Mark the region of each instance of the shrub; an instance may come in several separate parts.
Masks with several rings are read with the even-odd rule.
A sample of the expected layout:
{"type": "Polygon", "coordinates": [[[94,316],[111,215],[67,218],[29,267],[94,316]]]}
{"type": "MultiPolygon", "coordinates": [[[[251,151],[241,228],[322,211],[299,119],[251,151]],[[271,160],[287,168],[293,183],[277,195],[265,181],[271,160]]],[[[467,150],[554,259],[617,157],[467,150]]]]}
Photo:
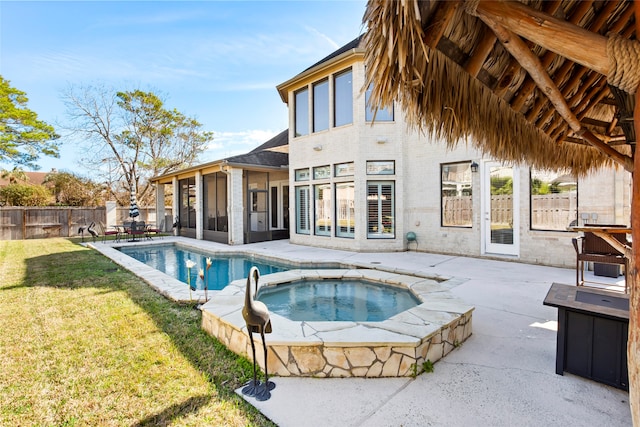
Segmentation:
{"type": "Polygon", "coordinates": [[[0,204],[7,206],[46,206],[51,202],[52,196],[48,190],[48,189],[40,185],[34,185],[13,183],[1,188],[0,189],[0,204]]]}

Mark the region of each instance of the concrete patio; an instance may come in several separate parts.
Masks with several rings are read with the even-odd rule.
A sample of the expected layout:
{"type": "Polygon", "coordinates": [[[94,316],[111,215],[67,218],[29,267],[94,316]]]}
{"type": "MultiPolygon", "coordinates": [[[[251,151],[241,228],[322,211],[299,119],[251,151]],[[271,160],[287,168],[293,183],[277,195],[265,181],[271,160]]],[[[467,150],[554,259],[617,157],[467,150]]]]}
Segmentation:
{"type": "MultiPolygon", "coordinates": [[[[627,392],[566,373],[562,376],[555,374],[557,310],[542,303],[553,282],[575,284],[575,270],[539,266],[513,262],[411,252],[385,253],[355,253],[292,245],[287,241],[274,241],[232,247],[204,241],[171,237],[163,242],[177,241],[196,247],[218,251],[244,251],[301,261],[330,261],[402,271],[414,271],[429,275],[455,277],[459,284],[450,290],[456,297],[475,308],[473,315],[473,335],[436,364],[433,373],[425,373],[415,378],[324,378],[274,377],[276,385],[270,400],[259,402],[249,396],[244,398],[279,426],[535,426],[631,426],[631,417],[627,392]]],[[[108,256],[116,252],[110,246],[97,243],[93,246],[108,256]]],[[[608,281],[613,289],[623,289],[621,280],[597,277],[601,281],[608,281]]]]}
{"type": "MultiPolygon", "coordinates": [[[[575,284],[575,270],[546,267],[517,263],[413,252],[393,253],[351,253],[290,245],[284,240],[242,246],[243,249],[296,259],[337,260],[344,262],[381,265],[462,279],[451,291],[462,300],[475,307],[472,336],[462,345],[436,364],[433,373],[423,374],[415,378],[363,379],[324,379],[281,377],[272,379],[277,385],[270,400],[261,403],[250,397],[246,399],[279,426],[572,426],[631,426],[631,418],[627,392],[569,374],[555,375],[556,328],[557,310],[543,305],[542,301],[553,282],[575,284]]],[[[615,279],[597,278],[611,283],[613,288],[620,289],[615,279]]]]}

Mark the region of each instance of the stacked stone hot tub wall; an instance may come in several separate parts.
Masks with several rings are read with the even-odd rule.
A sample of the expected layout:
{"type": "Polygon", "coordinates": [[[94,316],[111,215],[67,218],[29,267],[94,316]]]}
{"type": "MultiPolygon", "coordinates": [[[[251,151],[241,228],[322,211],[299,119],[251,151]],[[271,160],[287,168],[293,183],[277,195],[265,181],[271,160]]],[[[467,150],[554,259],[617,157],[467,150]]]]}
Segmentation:
{"type": "MultiPolygon", "coordinates": [[[[360,278],[393,286],[407,287],[420,299],[421,304],[382,322],[316,322],[292,321],[276,314],[271,314],[273,332],[266,335],[269,373],[280,376],[335,377],[396,377],[411,376],[421,372],[425,361],[436,362],[464,342],[472,333],[472,308],[451,295],[448,289],[460,283],[454,279],[434,279],[372,270],[356,269],[352,270],[295,270],[263,276],[260,280],[261,286],[276,286],[302,279],[339,278],[351,279],[360,278]]],[[[234,282],[218,293],[202,308],[202,327],[237,354],[251,358],[251,347],[241,311],[244,300],[245,281],[234,282]]],[[[255,334],[256,357],[262,369],[264,357],[259,334],[255,334]]]]}

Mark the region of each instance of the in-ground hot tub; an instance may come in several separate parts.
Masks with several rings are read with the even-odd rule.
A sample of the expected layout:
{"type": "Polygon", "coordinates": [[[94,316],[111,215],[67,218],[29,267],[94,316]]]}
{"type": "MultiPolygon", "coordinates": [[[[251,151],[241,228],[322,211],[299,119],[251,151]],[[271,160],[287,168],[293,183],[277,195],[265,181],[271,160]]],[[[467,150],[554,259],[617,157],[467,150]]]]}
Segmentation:
{"type": "MultiPolygon", "coordinates": [[[[446,280],[420,277],[368,269],[334,270],[294,270],[266,275],[260,278],[260,287],[288,286],[292,283],[308,280],[359,280],[408,290],[419,300],[417,305],[381,321],[342,321],[290,320],[276,313],[270,313],[273,333],[266,335],[269,373],[282,376],[345,377],[391,377],[410,376],[421,372],[425,361],[435,363],[467,339],[472,333],[472,307],[454,297],[448,290],[460,283],[454,279],[446,280]]],[[[244,356],[251,354],[251,348],[242,313],[246,280],[236,280],[215,295],[209,302],[202,306],[202,327],[233,351],[244,356]]],[[[262,345],[256,345],[256,357],[262,368],[262,345]]],[[[261,340],[256,333],[254,339],[261,340]]]]}
{"type": "Polygon", "coordinates": [[[325,278],[317,280],[297,280],[292,282],[270,286],[262,286],[257,294],[256,299],[266,304],[270,312],[280,315],[290,320],[299,321],[384,321],[397,314],[420,304],[420,300],[408,289],[404,287],[386,285],[381,283],[358,279],[330,279],[325,278]]]}

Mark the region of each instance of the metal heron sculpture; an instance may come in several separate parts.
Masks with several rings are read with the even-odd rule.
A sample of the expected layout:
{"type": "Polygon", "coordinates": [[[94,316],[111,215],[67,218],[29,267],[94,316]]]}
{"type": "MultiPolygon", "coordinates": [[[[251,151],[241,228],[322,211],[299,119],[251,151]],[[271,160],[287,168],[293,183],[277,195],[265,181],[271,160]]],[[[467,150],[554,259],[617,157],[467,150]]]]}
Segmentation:
{"type": "Polygon", "coordinates": [[[255,301],[251,288],[251,282],[253,281],[255,285],[255,292],[257,293],[260,272],[254,265],[250,270],[246,283],[245,302],[242,312],[243,317],[246,323],[252,349],[254,378],[242,389],[242,393],[249,396],[253,396],[259,401],[263,401],[268,400],[271,396],[270,391],[275,388],[275,383],[268,381],[267,356],[267,351],[264,334],[272,332],[271,324],[268,310],[265,304],[259,301],[255,301]],[[255,344],[253,338],[254,331],[260,333],[262,341],[264,353],[264,360],[265,380],[262,384],[257,378],[257,367],[255,351],[255,344]]]}
{"type": "Polygon", "coordinates": [[[90,222],[92,223],[88,226],[87,230],[91,235],[93,239],[94,244],[98,236],[98,233],[92,228],[95,227],[95,222],[90,222]]]}

